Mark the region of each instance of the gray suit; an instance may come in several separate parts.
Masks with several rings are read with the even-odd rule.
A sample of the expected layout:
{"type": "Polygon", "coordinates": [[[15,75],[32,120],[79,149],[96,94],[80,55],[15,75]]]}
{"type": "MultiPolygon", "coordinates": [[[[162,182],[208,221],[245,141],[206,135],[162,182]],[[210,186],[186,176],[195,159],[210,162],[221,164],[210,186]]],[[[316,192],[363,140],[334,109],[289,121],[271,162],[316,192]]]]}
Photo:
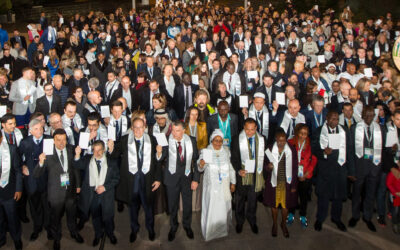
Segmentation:
{"type": "Polygon", "coordinates": [[[12,113],[15,115],[25,115],[27,111],[28,107],[29,107],[30,112],[33,113],[35,109],[36,103],[36,91],[33,95],[33,102],[29,104],[24,104],[24,99],[27,94],[32,86],[35,86],[35,82],[30,80],[27,80],[22,77],[12,83],[9,96],[9,100],[13,102],[13,106],[12,113]]]}

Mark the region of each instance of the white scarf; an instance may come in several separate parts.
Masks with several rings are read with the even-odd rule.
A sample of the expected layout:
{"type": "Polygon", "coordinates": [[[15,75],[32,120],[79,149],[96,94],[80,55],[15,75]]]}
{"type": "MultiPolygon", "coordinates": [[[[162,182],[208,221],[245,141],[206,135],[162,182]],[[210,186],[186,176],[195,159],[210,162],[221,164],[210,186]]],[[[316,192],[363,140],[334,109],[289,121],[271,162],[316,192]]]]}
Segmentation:
{"type": "MultiPolygon", "coordinates": [[[[240,154],[241,158],[241,163],[244,167],[246,160],[250,159],[250,156],[248,143],[248,139],[244,131],[244,129],[239,135],[240,154]]],[[[256,163],[257,173],[260,174],[263,168],[264,156],[264,147],[265,149],[264,141],[260,135],[256,131],[255,137],[258,137],[258,145],[255,145],[257,150],[258,149],[256,163]]],[[[254,143],[255,144],[257,140],[255,140],[254,143]]]]}
{"type": "MultiPolygon", "coordinates": [[[[128,131],[128,121],[126,116],[125,115],[121,115],[120,119],[122,124],[123,125],[119,124],[117,125],[121,126],[121,136],[123,136],[127,134],[128,133],[127,129],[128,131]]],[[[116,119],[111,114],[109,126],[115,127],[115,123],[116,119]]]]}
{"type": "MultiPolygon", "coordinates": [[[[94,139],[95,141],[99,140],[103,141],[105,145],[105,149],[107,150],[108,135],[108,131],[107,130],[104,126],[105,125],[101,124],[100,125],[97,131],[97,135],[95,139],[94,139]]],[[[84,155],[89,154],[93,154],[92,147],[94,145],[90,146],[89,145],[88,149],[84,150],[84,155]]],[[[88,127],[85,130],[85,132],[90,133],[90,131],[88,127]]]]}
{"type": "Polygon", "coordinates": [[[100,186],[104,185],[105,180],[108,168],[107,159],[105,155],[104,153],[101,159],[101,164],[100,173],[98,172],[98,168],[97,166],[95,157],[93,156],[90,161],[89,166],[89,183],[90,187],[95,187],[95,189],[100,186]]]}
{"type": "MultiPolygon", "coordinates": [[[[340,142],[339,151],[338,164],[342,166],[346,161],[346,134],[344,129],[339,125],[338,126],[339,130],[340,142]]],[[[328,133],[328,126],[326,122],[325,122],[321,129],[320,140],[320,145],[322,150],[323,150],[328,147],[329,142],[328,133]]]]}
{"type": "MultiPolygon", "coordinates": [[[[21,132],[18,128],[15,128],[14,132],[15,140],[14,142],[17,146],[18,148],[21,141],[23,138],[23,136],[21,132]]],[[[3,138],[5,138],[5,136],[4,129],[1,130],[3,138]]]]}
{"type": "MultiPolygon", "coordinates": [[[[272,173],[271,179],[271,183],[272,187],[276,187],[277,183],[278,166],[279,162],[279,150],[276,142],[275,142],[272,149],[272,155],[274,159],[270,159],[271,164],[272,163],[274,167],[272,173]]],[[[289,185],[290,184],[292,180],[292,152],[290,148],[286,142],[283,152],[285,153],[285,159],[286,177],[286,181],[289,185]]]]}
{"type": "Polygon", "coordinates": [[[398,137],[398,132],[397,127],[392,123],[394,122],[388,122],[387,124],[386,122],[387,131],[388,131],[386,135],[386,141],[389,141],[388,137],[390,136],[395,137],[395,138],[397,142],[397,144],[399,144],[398,137]]]}
{"type": "Polygon", "coordinates": [[[54,28],[50,26],[48,28],[48,41],[52,41],[55,42],[56,38],[56,32],[55,28],[54,28]],[[54,31],[54,35],[53,33],[54,31]]]}
{"type": "MultiPolygon", "coordinates": [[[[171,57],[172,54],[175,58],[180,58],[179,56],[179,52],[177,48],[175,47],[173,52],[171,52],[168,46],[165,48],[165,52],[164,54],[170,57],[171,57]]],[[[170,61],[173,58],[169,58],[170,61]]]]}
{"type": "MultiPolygon", "coordinates": [[[[380,127],[376,122],[372,122],[371,127],[373,128],[372,132],[373,140],[373,163],[378,166],[381,161],[382,141],[382,136],[380,127]]],[[[364,121],[360,121],[362,122],[357,123],[355,130],[355,151],[358,158],[362,158],[364,155],[364,141],[365,131],[366,125],[364,121]]]]}
{"type": "MultiPolygon", "coordinates": [[[[132,130],[130,130],[128,136],[128,156],[129,168],[129,172],[133,174],[133,175],[137,173],[138,169],[138,158],[136,146],[136,141],[134,134],[132,130]]],[[[142,173],[146,175],[149,171],[150,170],[151,158],[151,146],[152,148],[150,137],[147,133],[143,134],[143,159],[142,170],[141,168],[142,173]]]]}
{"type": "MultiPolygon", "coordinates": [[[[191,140],[189,136],[185,134],[184,133],[182,140],[184,142],[186,159],[185,174],[187,177],[190,173],[191,169],[191,165],[193,152],[193,148],[191,140]]],[[[171,174],[175,174],[176,170],[177,149],[176,144],[177,142],[173,137],[172,134],[169,138],[169,165],[168,169],[171,174]]]]}
{"type": "MultiPolygon", "coordinates": [[[[288,132],[289,127],[294,130],[294,128],[292,128],[292,119],[293,117],[289,114],[288,110],[286,110],[281,124],[280,127],[284,129],[284,130],[288,135],[289,130],[288,132]]],[[[295,119],[295,125],[302,123],[305,124],[305,118],[303,114],[299,113],[295,119]]],[[[288,139],[291,139],[291,137],[290,135],[288,139]]],[[[291,133],[290,134],[291,136],[291,133]]]]}
{"type": "MultiPolygon", "coordinates": [[[[376,57],[380,57],[381,53],[379,43],[379,42],[378,40],[375,44],[374,49],[374,53],[376,57]]],[[[385,42],[385,51],[383,52],[388,52],[389,50],[389,46],[387,42],[385,42]]]]}
{"type": "MultiPolygon", "coordinates": [[[[264,105],[262,109],[263,118],[262,119],[262,135],[264,135],[268,140],[269,124],[269,112],[266,106],[264,105]]],[[[254,107],[252,104],[249,110],[249,117],[252,118],[257,121],[257,112],[254,107]]]]}
{"type": "MultiPolygon", "coordinates": [[[[73,119],[74,124],[75,128],[76,126],[79,130],[83,128],[82,123],[80,116],[77,114],[76,114],[73,119]]],[[[71,127],[72,123],[71,125],[71,119],[69,118],[64,114],[62,117],[62,121],[63,125],[64,128],[69,127],[71,127]]]]}
{"type": "Polygon", "coordinates": [[[10,153],[9,146],[4,136],[3,139],[0,145],[1,159],[1,168],[2,166],[1,172],[0,187],[2,188],[6,187],[9,181],[9,178],[11,166],[11,158],[10,153]]]}

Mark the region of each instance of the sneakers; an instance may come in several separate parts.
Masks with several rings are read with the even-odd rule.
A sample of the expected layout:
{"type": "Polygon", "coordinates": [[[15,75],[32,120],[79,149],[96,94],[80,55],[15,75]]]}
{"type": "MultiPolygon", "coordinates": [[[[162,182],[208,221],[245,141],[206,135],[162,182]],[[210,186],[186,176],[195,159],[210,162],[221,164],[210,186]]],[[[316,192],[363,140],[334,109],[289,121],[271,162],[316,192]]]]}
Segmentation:
{"type": "Polygon", "coordinates": [[[286,223],[288,225],[292,225],[294,221],[294,214],[290,213],[289,212],[286,223]]]}
{"type": "Polygon", "coordinates": [[[385,227],[386,226],[385,217],[383,216],[379,216],[377,219],[378,223],[381,227],[385,227]]]}
{"type": "Polygon", "coordinates": [[[300,216],[300,220],[302,228],[307,228],[308,224],[307,222],[307,218],[304,216],[300,216]]]}

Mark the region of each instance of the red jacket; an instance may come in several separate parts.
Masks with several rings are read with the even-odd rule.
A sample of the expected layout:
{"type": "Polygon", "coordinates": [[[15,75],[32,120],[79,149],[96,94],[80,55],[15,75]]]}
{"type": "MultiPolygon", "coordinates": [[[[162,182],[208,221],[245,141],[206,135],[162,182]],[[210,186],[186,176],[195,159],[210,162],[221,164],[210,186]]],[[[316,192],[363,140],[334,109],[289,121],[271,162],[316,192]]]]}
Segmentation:
{"type": "Polygon", "coordinates": [[[213,31],[213,33],[219,33],[221,30],[222,29],[226,32],[228,36],[230,35],[230,31],[225,25],[224,23],[222,26],[218,25],[214,26],[213,31]]]}
{"type": "MultiPolygon", "coordinates": [[[[308,176],[304,176],[308,179],[311,179],[313,175],[313,171],[317,163],[317,159],[313,154],[312,156],[310,140],[307,137],[307,140],[301,154],[301,158],[299,164],[299,165],[303,165],[303,173],[308,172],[309,172],[308,176]]],[[[293,146],[296,150],[298,153],[299,149],[299,146],[296,138],[291,138],[293,139],[288,140],[288,143],[293,146]]]]}
{"type": "Polygon", "coordinates": [[[390,171],[387,176],[386,183],[387,187],[392,195],[394,196],[393,200],[393,204],[395,207],[399,207],[400,205],[400,197],[395,194],[398,192],[400,192],[400,179],[396,179],[396,178],[390,171]]]}

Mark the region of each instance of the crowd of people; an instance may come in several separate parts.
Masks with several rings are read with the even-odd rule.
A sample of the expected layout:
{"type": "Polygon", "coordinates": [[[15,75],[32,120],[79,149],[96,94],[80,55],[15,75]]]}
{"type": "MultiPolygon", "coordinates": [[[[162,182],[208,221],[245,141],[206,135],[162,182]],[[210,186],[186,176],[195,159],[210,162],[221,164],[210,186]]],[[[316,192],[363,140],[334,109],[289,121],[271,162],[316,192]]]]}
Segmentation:
{"type": "Polygon", "coordinates": [[[31,241],[35,241],[44,229],[55,250],[60,248],[61,222],[65,212],[70,237],[79,243],[85,242],[79,232],[90,219],[94,229],[93,246],[98,245],[103,236],[107,236],[112,244],[117,244],[114,221],[115,208],[122,213],[127,208],[130,220],[130,242],[135,242],[140,228],[138,221],[140,206],[144,211],[148,240],[155,240],[154,216],[166,212],[170,218],[168,241],[173,241],[179,226],[178,213],[182,210],[181,222],[188,238],[195,238],[191,226],[193,211],[201,211],[201,233],[206,241],[227,236],[230,225],[234,222],[236,233],[240,234],[247,219],[254,234],[258,233],[256,213],[258,201],[272,210],[272,237],[278,236],[278,214],[281,209],[280,226],[284,237],[289,237],[288,225],[295,223],[297,210],[300,225],[305,229],[311,220],[315,231],[321,231],[331,207],[331,221],[342,231],[355,226],[361,218],[369,230],[375,233],[374,216],[383,228],[388,217],[394,233],[400,234],[400,147],[400,75],[393,64],[391,52],[394,42],[400,35],[400,20],[393,20],[391,13],[361,22],[352,22],[353,14],[349,6],[338,16],[331,8],[323,12],[316,5],[307,13],[299,13],[290,1],[282,12],[275,10],[273,5],[232,9],[212,2],[160,1],[149,11],[123,10],[119,8],[107,15],[101,12],[78,13],[70,18],[60,13],[55,17],[42,13],[37,23],[28,24],[28,41],[16,28],[10,38],[0,24],[0,108],[2,129],[0,151],[0,247],[6,244],[6,232],[10,233],[16,249],[22,249],[21,223],[32,223],[31,241]],[[351,202],[351,220],[342,222],[342,206],[344,202],[351,202]],[[317,215],[307,213],[307,204],[316,193],[317,215]]]}

